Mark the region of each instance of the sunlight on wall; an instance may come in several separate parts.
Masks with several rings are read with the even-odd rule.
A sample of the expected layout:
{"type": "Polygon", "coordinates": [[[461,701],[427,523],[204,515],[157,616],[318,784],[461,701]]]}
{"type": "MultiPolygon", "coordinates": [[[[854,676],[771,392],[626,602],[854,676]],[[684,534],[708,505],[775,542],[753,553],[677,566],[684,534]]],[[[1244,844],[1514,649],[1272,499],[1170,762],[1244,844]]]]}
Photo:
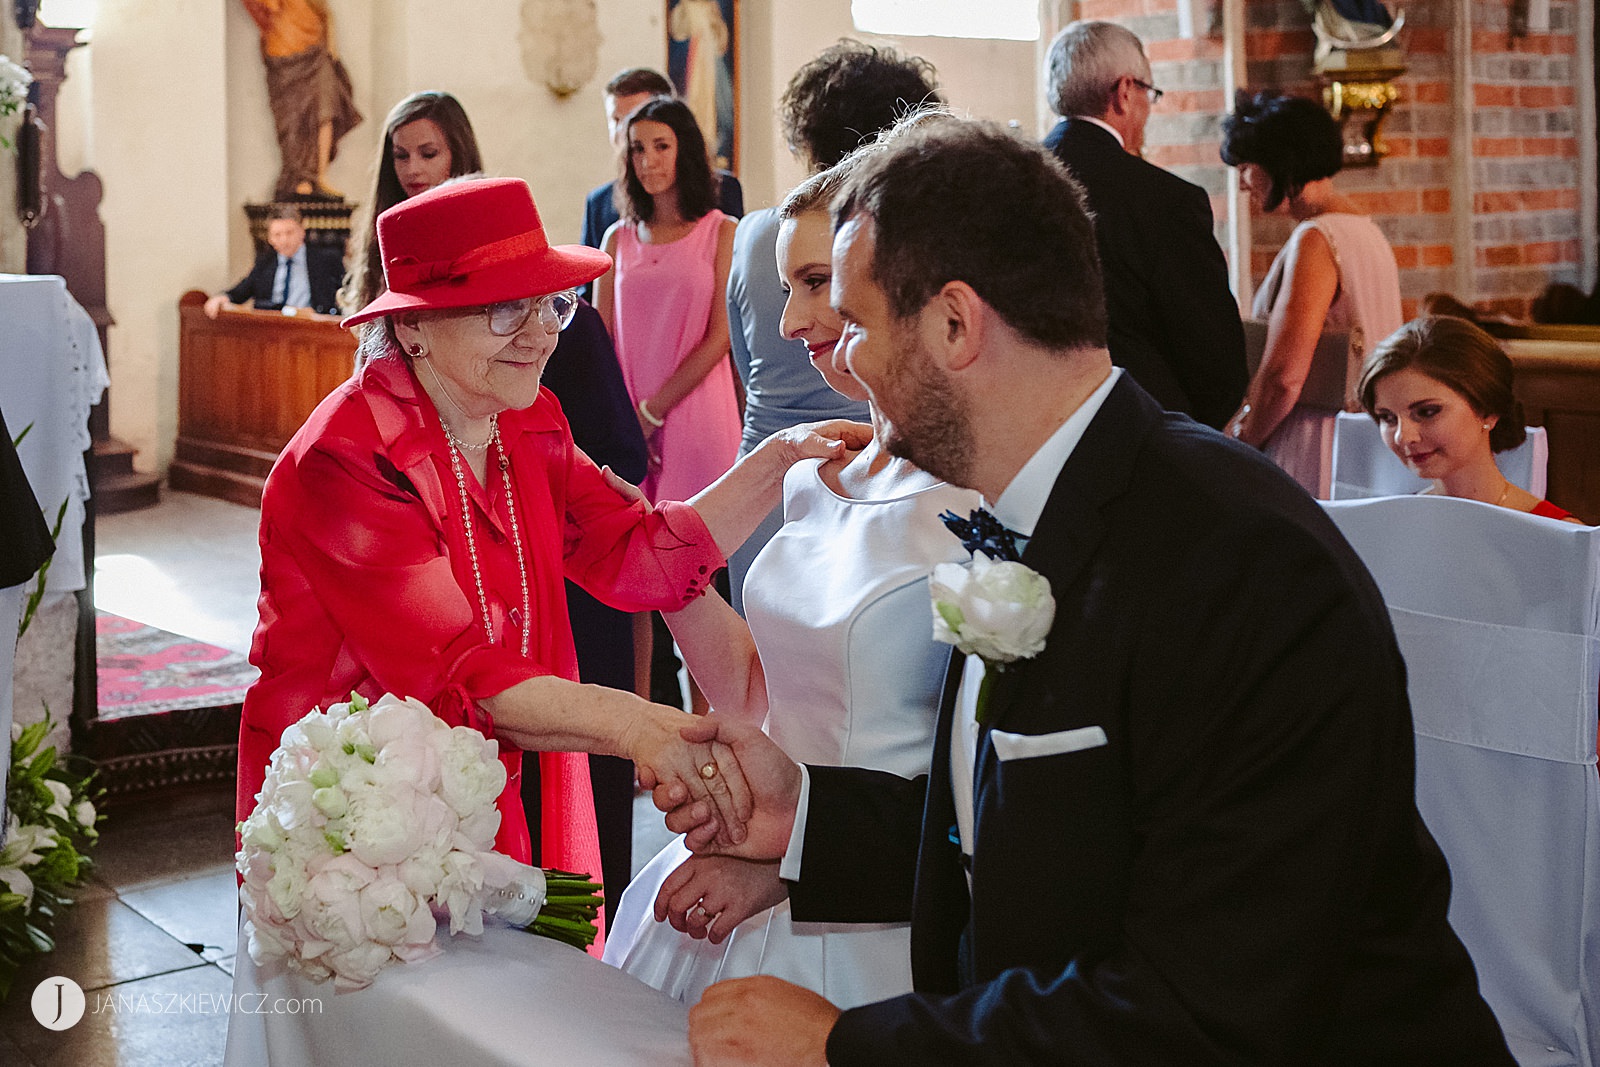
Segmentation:
{"type": "Polygon", "coordinates": [[[852,16],[857,29],[864,32],[894,36],[927,36],[1024,40],[1036,40],[1040,33],[1037,0],[988,0],[981,4],[966,0],[852,0],[852,16]]]}

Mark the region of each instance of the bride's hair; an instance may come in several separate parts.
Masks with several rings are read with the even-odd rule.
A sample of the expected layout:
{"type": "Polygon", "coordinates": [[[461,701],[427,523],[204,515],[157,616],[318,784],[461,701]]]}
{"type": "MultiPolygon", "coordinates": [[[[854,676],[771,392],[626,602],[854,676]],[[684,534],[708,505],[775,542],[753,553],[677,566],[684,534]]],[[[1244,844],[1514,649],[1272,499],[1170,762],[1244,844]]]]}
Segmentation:
{"type": "Polygon", "coordinates": [[[948,116],[952,113],[941,104],[931,103],[907,111],[893,126],[880,131],[872,141],[862,144],[832,166],[810,176],[791,191],[778,209],[779,220],[788,220],[811,211],[830,211],[833,202],[850,177],[865,159],[889,147],[895,139],[939,116],[948,116]]]}

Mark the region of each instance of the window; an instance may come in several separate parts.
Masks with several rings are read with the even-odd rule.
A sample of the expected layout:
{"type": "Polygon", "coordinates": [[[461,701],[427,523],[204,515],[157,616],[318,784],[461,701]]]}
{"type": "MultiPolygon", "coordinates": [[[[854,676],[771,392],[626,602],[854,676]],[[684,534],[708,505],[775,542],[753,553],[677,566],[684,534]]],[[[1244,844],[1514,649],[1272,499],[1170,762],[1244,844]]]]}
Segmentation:
{"type": "Polygon", "coordinates": [[[982,4],[970,0],[852,0],[852,17],[859,31],[890,36],[934,36],[964,38],[991,38],[1035,41],[1040,35],[1037,0],[986,0],[982,4]]]}

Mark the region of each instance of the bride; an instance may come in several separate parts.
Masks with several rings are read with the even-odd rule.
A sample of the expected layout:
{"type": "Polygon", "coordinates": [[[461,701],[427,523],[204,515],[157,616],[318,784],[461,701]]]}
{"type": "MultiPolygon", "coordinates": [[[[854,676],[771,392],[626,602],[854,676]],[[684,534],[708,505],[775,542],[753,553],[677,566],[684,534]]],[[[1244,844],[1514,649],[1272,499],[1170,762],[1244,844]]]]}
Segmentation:
{"type": "MultiPolygon", "coordinates": [[[[937,518],[945,509],[966,513],[980,504],[976,493],[948,485],[886,452],[876,440],[847,460],[797,463],[785,481],[785,524],[749,569],[745,597],[748,625],[720,598],[702,597],[667,619],[690,667],[717,713],[756,720],[797,762],[872,767],[910,778],[927,772],[949,648],[933,642],[927,577],[936,563],[964,561],[968,554],[937,518]]],[[[608,934],[605,960],[691,1005],[716,980],[760,974],[774,975],[811,988],[845,1009],[911,990],[908,925],[793,923],[777,864],[692,856],[679,840],[656,855],[624,893],[608,934]]],[[[826,384],[850,399],[869,399],[836,350],[844,324],[829,304],[831,229],[827,207],[853,167],[855,155],[799,185],[781,206],[776,258],[788,297],[781,325],[785,337],[802,339],[826,384]]]]}

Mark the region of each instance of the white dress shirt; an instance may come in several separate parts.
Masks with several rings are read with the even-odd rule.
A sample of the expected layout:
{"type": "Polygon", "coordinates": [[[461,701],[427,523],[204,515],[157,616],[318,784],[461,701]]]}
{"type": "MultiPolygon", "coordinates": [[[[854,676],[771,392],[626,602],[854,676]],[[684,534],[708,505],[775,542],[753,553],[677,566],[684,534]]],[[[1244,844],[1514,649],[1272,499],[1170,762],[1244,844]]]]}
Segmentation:
{"type": "Polygon", "coordinates": [[[278,255],[273,287],[273,294],[275,301],[280,293],[285,297],[278,303],[286,307],[311,307],[311,295],[307,262],[307,246],[303,242],[292,257],[278,255]],[[288,292],[284,293],[284,286],[286,263],[292,261],[294,269],[289,278],[288,292]]]}
{"type": "MultiPolygon", "coordinates": [[[[1029,459],[989,510],[1020,537],[1030,538],[1063,467],[1121,375],[1122,368],[1113,366],[1109,374],[1029,459]]],[[[962,852],[970,854],[973,831],[973,779],[979,728],[975,718],[976,696],[984,674],[982,660],[970,655],[964,667],[952,723],[951,780],[962,852]]],[[[780,878],[791,881],[799,879],[809,801],[809,773],[802,763],[802,779],[791,838],[779,867],[780,878]]]]}

